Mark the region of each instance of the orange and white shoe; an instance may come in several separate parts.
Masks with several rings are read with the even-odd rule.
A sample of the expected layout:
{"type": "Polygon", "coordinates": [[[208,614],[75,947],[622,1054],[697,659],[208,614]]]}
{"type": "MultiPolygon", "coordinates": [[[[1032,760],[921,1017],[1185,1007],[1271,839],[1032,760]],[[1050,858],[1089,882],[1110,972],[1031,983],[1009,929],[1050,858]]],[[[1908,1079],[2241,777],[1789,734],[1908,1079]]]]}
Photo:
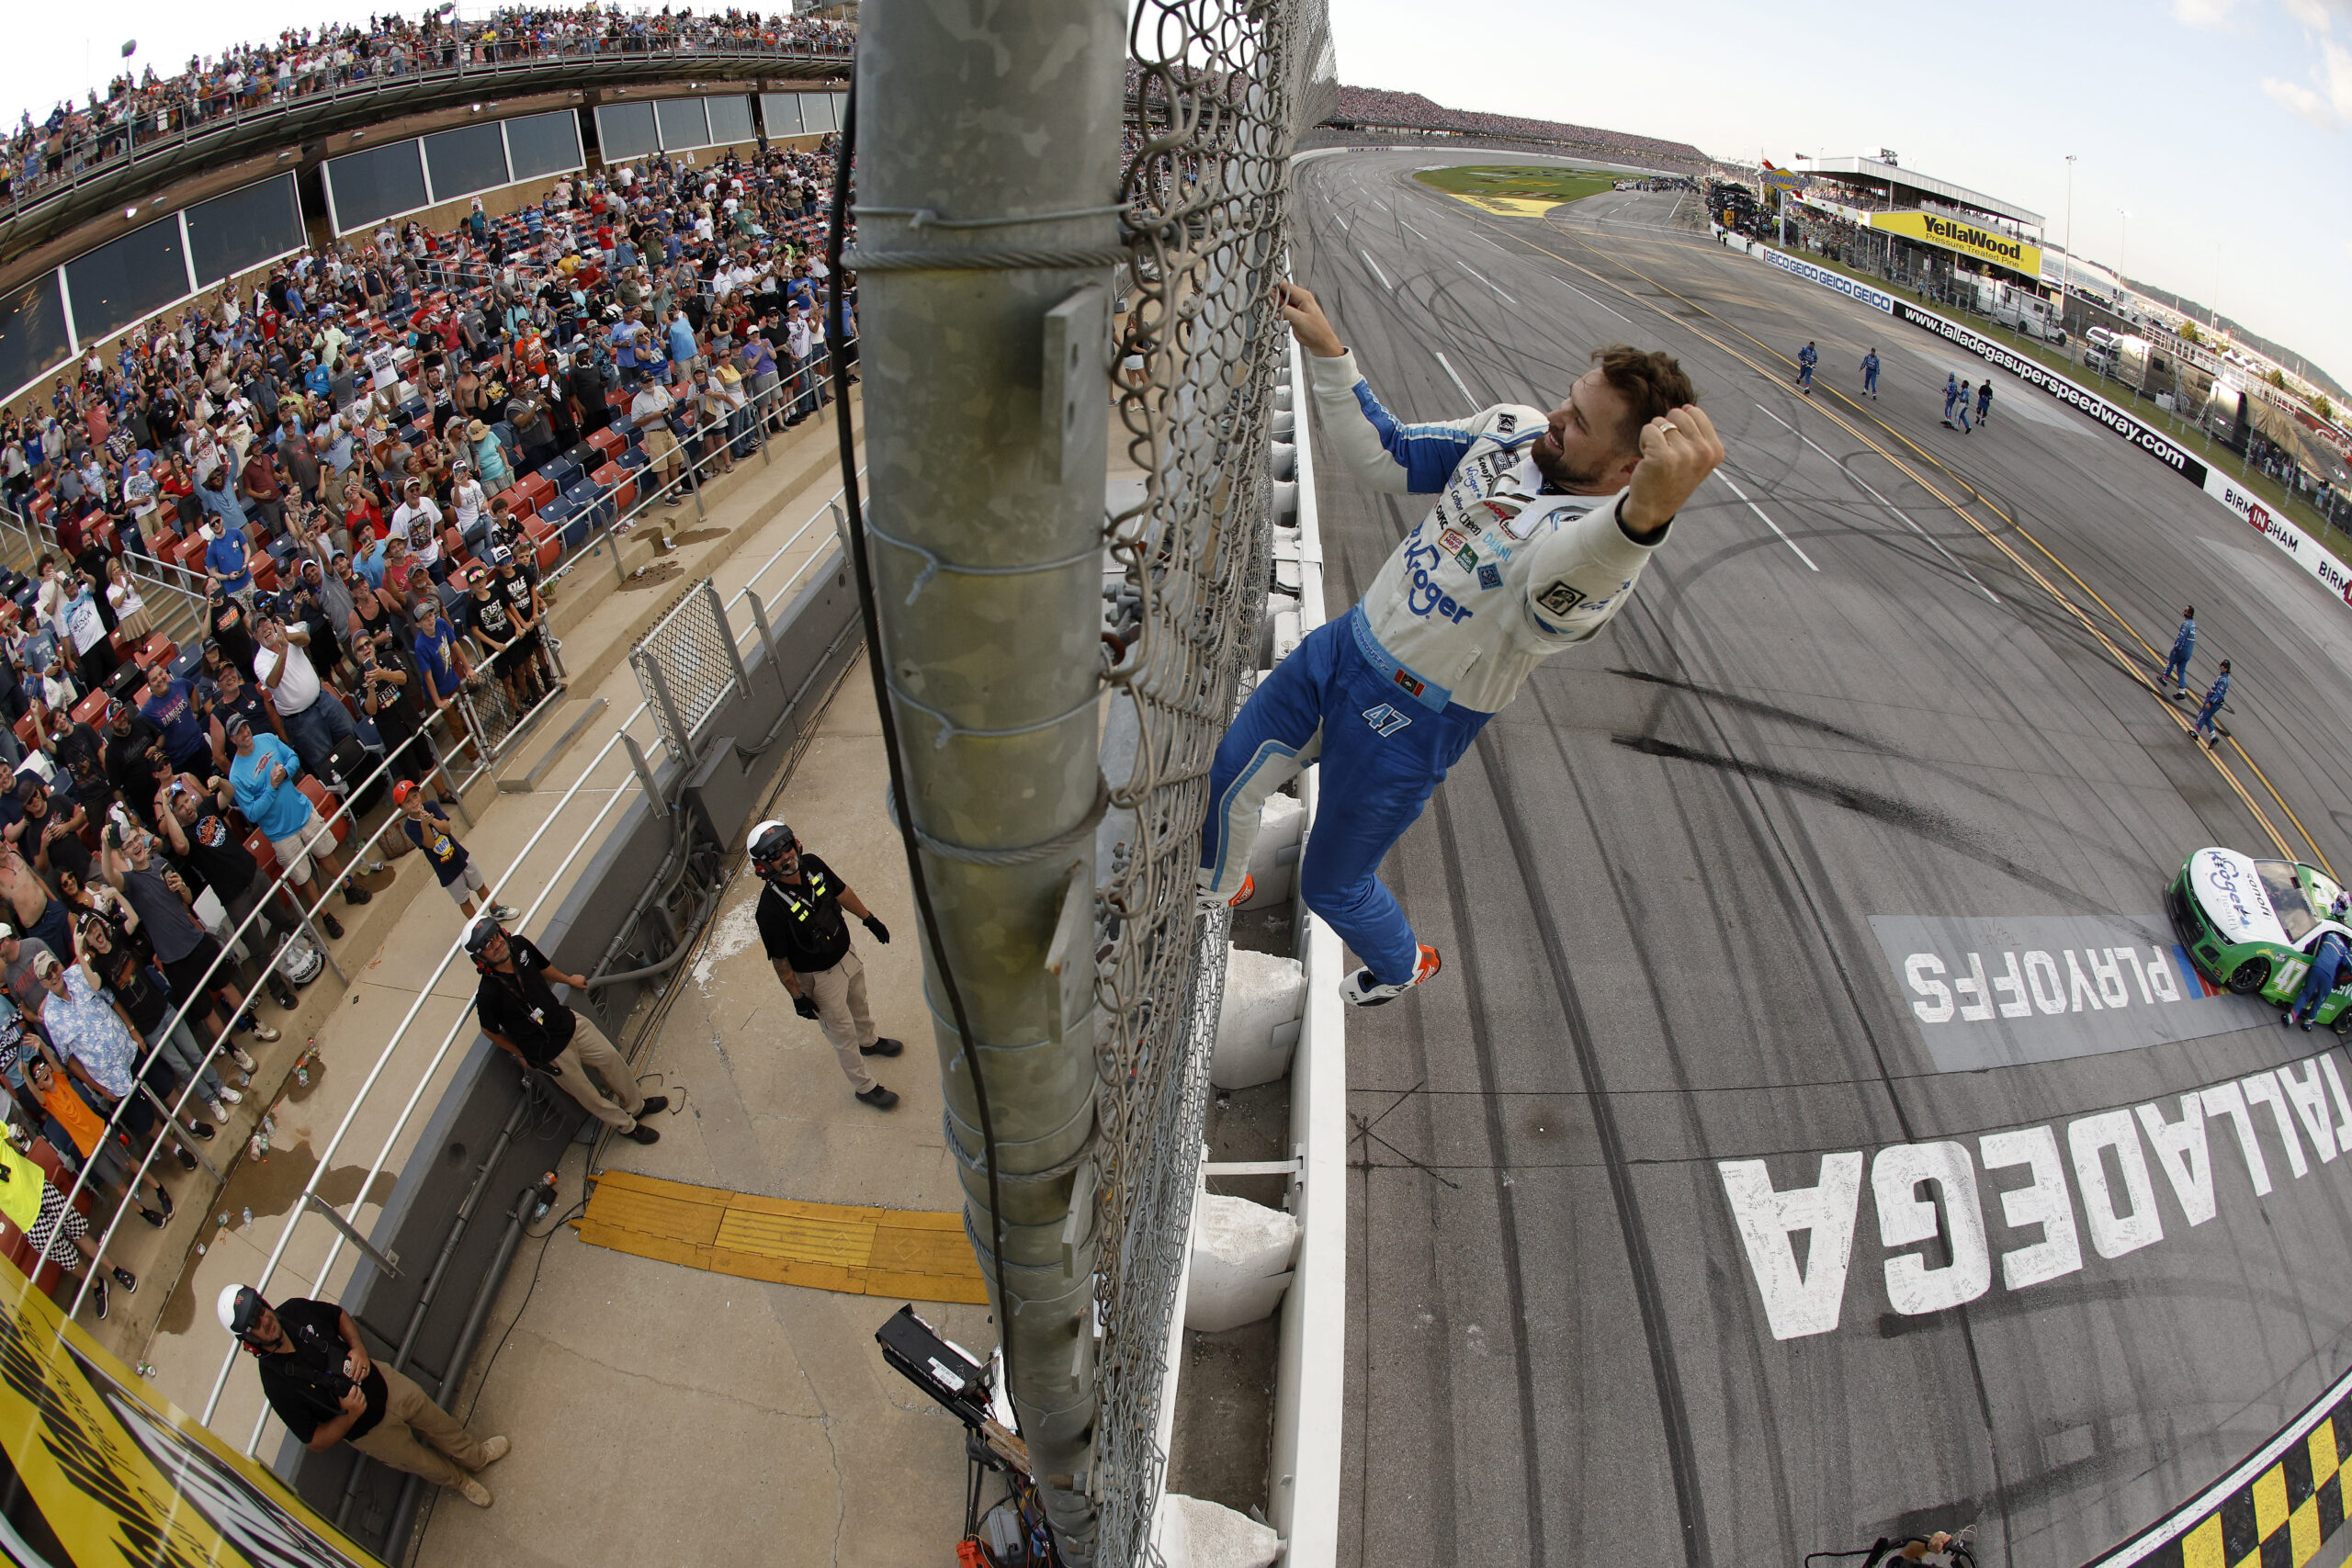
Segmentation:
{"type": "Polygon", "coordinates": [[[1198,906],[1201,913],[1213,913],[1223,908],[1238,908],[1254,895],[1254,878],[1246,873],[1241,887],[1227,900],[1219,900],[1210,889],[1203,888],[1198,891],[1198,906]]]}
{"type": "Polygon", "coordinates": [[[1376,981],[1368,966],[1361,967],[1340,984],[1339,990],[1343,1000],[1356,1007],[1373,1007],[1385,1004],[1413,987],[1435,976],[1442,969],[1442,960],[1437,949],[1427,944],[1419,944],[1414,974],[1407,980],[1396,983],[1381,983],[1376,981]]]}

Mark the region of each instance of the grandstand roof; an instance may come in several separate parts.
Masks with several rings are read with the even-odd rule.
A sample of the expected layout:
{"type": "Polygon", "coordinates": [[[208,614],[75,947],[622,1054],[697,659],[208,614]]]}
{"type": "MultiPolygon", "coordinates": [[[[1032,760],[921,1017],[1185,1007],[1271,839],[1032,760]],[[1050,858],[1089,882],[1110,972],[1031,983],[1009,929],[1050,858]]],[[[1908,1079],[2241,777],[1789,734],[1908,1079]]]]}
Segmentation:
{"type": "Polygon", "coordinates": [[[1879,184],[1923,192],[1954,203],[2039,229],[2044,224],[2044,216],[1977,191],[1874,159],[1857,157],[1835,159],[1803,159],[1806,172],[1828,176],[1853,175],[1879,184]]]}
{"type": "Polygon", "coordinates": [[[1706,164],[1707,157],[1691,144],[1599,128],[1444,107],[1419,94],[1342,85],[1337,89],[1337,103],[1322,124],[1488,136],[1559,142],[1698,165],[1706,164]]]}

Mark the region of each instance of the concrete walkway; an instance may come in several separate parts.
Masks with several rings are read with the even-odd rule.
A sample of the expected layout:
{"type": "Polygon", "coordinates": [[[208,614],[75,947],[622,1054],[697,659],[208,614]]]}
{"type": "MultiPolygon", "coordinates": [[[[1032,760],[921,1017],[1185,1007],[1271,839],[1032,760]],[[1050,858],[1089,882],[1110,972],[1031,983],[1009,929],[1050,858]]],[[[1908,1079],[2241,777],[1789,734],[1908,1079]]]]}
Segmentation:
{"type": "MultiPolygon", "coordinates": [[[[897,1303],[750,1284],[582,1247],[567,1227],[525,1247],[456,1409],[485,1400],[481,1418],[512,1437],[517,1450],[488,1478],[502,1504],[485,1515],[461,1504],[423,1517],[427,1562],[679,1562],[764,1538],[790,1561],[912,1561],[912,1541],[951,1546],[961,1520],[960,1431],[881,1366],[870,1332],[897,1303]]],[[[395,862],[335,950],[353,983],[314,982],[292,1015],[264,1008],[287,1037],[262,1049],[254,1091],[214,1147],[240,1156],[209,1205],[195,1178],[179,1178],[180,1214],[164,1233],[132,1225],[113,1249],[143,1282],[96,1332],[184,1409],[202,1410],[229,1346],[209,1308],[222,1284],[254,1280],[324,1149],[403,1018],[414,1014],[318,1185],[334,1202],[366,1233],[470,1037],[471,972],[451,958],[460,919],[414,857],[395,862]],[[273,1147],[260,1159],[243,1149],[266,1106],[277,1115],[273,1147]],[[324,1066],[305,1086],[288,1074],[313,1036],[324,1066]],[[394,1131],[413,1093],[419,1111],[394,1131]]],[[[765,1193],[945,1210],[961,1202],[941,1140],[936,1065],[917,995],[921,964],[908,942],[879,950],[862,935],[877,1017],[917,1046],[887,1077],[907,1099],[887,1117],[855,1103],[814,1026],[797,1019],[758,953],[741,886],[734,888],[643,1064],[681,1102],[657,1147],[619,1145],[623,1168],[765,1193]]],[[[601,813],[637,788],[623,750],[596,754],[640,700],[625,652],[685,583],[708,573],[727,598],[751,579],[770,604],[785,604],[836,540],[825,502],[838,487],[836,429],[829,415],[709,486],[701,520],[690,504],[670,514],[679,549],[658,558],[641,524],[624,543],[618,574],[605,554],[584,558],[559,582],[556,627],[571,673],[570,698],[493,770],[514,776],[533,768],[587,703],[609,704],[525,794],[500,794],[488,775],[468,792],[476,821],[459,831],[509,904],[560,901],[601,813]]],[[[862,663],[810,741],[780,805],[900,931],[912,931],[901,862],[881,810],[882,760],[862,663]]],[[[268,1292],[334,1297],[356,1257],[322,1220],[302,1218],[268,1292]]],[[[263,1407],[251,1367],[232,1368],[212,1427],[243,1449],[263,1407]]],[[[931,1308],[943,1330],[985,1344],[985,1308],[931,1308]]],[[[566,1208],[582,1194],[585,1148],[575,1146],[562,1173],[566,1208]]],[[[640,716],[631,731],[652,750],[651,722],[640,716]]],[[[271,1422],[258,1451],[273,1454],[280,1434],[271,1422]]]]}
{"type": "MultiPolygon", "coordinates": [[[[590,1247],[567,1224],[523,1247],[483,1337],[491,1353],[472,1369],[454,1406],[478,1432],[508,1434],[516,1450],[484,1477],[498,1501],[485,1512],[445,1495],[420,1524],[419,1565],[761,1562],[888,1566],[950,1562],[962,1527],[963,1429],[883,1363],[872,1335],[897,1301],[754,1282],[590,1247]]],[[[867,671],[854,664],[774,807],[893,930],[888,947],[855,931],[877,1028],[908,1042],[903,1057],[872,1064],[902,1101],[889,1113],[859,1105],[815,1024],[797,1019],[765,959],[752,918],[758,885],[739,872],[639,1066],[648,1089],[673,1097],[656,1146],[616,1142],[604,1156],[613,1168],[772,1196],[945,1212],[963,1201],[943,1139],[939,1066],[922,1001],[904,861],[884,807],[885,765],[867,671]]],[[[985,1306],[917,1303],[941,1333],[978,1352],[994,1342],[985,1306]]],[[[560,1172],[567,1210],[582,1197],[586,1150],[574,1146],[560,1172]]]]}

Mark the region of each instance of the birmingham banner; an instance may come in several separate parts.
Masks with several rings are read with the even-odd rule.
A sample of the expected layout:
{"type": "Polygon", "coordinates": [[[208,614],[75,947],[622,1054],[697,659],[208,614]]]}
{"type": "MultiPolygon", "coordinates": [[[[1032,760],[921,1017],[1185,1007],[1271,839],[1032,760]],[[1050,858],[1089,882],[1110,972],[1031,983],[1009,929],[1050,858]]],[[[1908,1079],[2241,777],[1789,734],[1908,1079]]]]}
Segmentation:
{"type": "Polygon", "coordinates": [[[60,1337],[61,1311],[13,1268],[0,1267],[0,1446],[16,1480],[5,1512],[17,1534],[40,1550],[62,1552],[54,1568],[117,1568],[126,1563],[217,1568],[377,1568],[376,1559],[348,1541],[259,1463],[234,1453],[191,1416],[167,1403],[70,1323],[60,1337]]]}

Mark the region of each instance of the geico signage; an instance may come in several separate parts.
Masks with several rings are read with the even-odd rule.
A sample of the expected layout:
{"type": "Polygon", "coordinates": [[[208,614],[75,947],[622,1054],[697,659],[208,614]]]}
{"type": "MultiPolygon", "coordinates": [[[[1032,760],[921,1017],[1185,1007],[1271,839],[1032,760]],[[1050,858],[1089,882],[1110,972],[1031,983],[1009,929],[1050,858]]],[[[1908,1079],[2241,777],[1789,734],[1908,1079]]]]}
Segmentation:
{"type": "Polygon", "coordinates": [[[2191,483],[2205,488],[2208,471],[2205,464],[2118,406],[2031,358],[2020,355],[1951,321],[1903,301],[1897,302],[1895,314],[1904,321],[1934,333],[2088,415],[2169,467],[2191,483]]]}
{"type": "Polygon", "coordinates": [[[1767,263],[1800,277],[1845,295],[1883,312],[1893,313],[1894,301],[1891,295],[1838,273],[1767,247],[1761,247],[1760,254],[1767,263]]]}
{"type": "Polygon", "coordinates": [[[1872,213],[1870,226],[1900,237],[1993,261],[2034,278],[2040,276],[2041,258],[2041,247],[1995,231],[1920,212],[1872,213]]]}

